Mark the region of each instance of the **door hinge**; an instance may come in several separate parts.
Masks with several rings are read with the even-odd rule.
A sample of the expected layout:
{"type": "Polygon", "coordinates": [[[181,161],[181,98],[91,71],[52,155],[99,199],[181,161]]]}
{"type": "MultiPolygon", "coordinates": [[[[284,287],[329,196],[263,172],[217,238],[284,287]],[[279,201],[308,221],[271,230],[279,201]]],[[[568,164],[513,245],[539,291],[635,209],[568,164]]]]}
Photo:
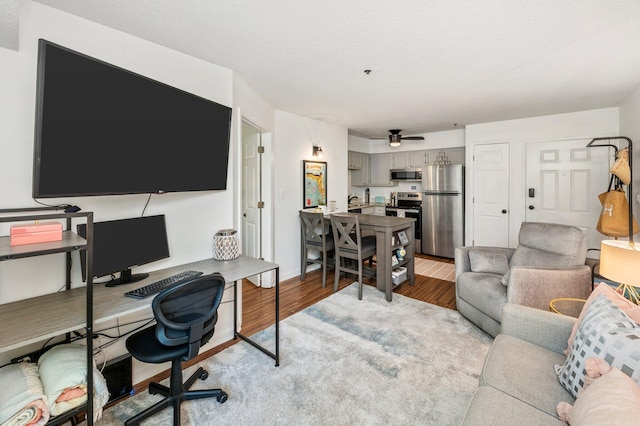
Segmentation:
{"type": "Polygon", "coordinates": [[[264,146],[259,146],[257,147],[257,151],[259,154],[263,154],[265,151],[264,146]]]}
{"type": "Polygon", "coordinates": [[[257,208],[261,209],[264,208],[265,203],[263,201],[259,201],[257,204],[257,208]]]}

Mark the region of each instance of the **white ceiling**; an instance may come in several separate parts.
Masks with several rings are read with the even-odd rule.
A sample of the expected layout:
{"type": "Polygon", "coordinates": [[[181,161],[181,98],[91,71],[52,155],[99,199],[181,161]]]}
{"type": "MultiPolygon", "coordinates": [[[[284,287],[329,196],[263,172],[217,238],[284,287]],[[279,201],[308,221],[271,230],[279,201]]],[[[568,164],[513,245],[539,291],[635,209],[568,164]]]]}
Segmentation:
{"type": "Polygon", "coordinates": [[[451,129],[469,124],[617,106],[640,84],[640,0],[324,0],[38,0],[39,2],[233,70],[275,108],[344,126],[353,134],[370,137],[386,136],[388,128],[401,128],[406,135],[451,129]]]}

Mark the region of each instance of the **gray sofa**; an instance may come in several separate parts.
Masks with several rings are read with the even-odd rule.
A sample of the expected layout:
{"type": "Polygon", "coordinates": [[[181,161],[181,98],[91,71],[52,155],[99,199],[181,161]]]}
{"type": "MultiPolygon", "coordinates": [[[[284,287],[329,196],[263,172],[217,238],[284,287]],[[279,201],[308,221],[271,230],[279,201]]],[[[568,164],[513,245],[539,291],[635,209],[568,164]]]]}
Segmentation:
{"type": "Polygon", "coordinates": [[[564,401],[574,404],[574,399],[559,382],[554,370],[554,364],[562,364],[566,358],[563,353],[575,319],[570,317],[520,305],[506,303],[503,308],[502,319],[502,331],[495,339],[488,354],[479,380],[479,384],[469,405],[462,425],[525,425],[566,425],[557,418],[556,407],[559,402],[564,401]]]}
{"type": "Polygon", "coordinates": [[[519,244],[517,248],[467,246],[455,248],[456,286],[456,304],[460,313],[493,337],[500,333],[502,308],[505,303],[514,303],[548,311],[550,300],[557,298],[571,298],[586,299],[591,291],[592,276],[591,268],[585,264],[587,249],[585,233],[577,227],[559,224],[523,222],[519,234],[519,244]]]}

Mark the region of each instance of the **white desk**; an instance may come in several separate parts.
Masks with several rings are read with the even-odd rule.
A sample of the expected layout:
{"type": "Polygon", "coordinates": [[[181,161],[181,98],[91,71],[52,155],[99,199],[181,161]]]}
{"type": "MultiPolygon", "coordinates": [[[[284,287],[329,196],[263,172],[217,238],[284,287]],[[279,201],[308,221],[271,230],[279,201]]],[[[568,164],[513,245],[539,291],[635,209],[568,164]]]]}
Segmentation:
{"type": "MultiPolygon", "coordinates": [[[[139,282],[109,288],[100,284],[93,284],[93,313],[94,325],[136,312],[150,309],[153,296],[143,299],[136,299],[124,296],[124,292],[137,288],[185,270],[193,270],[202,271],[205,275],[215,272],[220,272],[227,282],[234,282],[234,337],[243,339],[273,358],[279,366],[279,265],[245,256],[227,261],[208,259],[151,272],[149,277],[139,282]],[[275,353],[268,351],[237,331],[237,282],[247,277],[266,272],[274,269],[276,275],[275,320],[275,353]]],[[[19,348],[86,327],[86,286],[74,289],[0,305],[0,353],[19,348]]]]}

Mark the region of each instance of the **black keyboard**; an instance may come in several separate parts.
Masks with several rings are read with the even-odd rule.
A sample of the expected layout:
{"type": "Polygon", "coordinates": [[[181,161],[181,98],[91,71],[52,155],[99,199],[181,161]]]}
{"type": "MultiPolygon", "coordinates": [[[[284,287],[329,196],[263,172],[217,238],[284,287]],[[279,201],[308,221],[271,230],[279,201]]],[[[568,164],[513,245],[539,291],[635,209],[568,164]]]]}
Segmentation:
{"type": "Polygon", "coordinates": [[[170,287],[197,277],[204,273],[197,271],[188,270],[149,284],[131,291],[125,292],[125,296],[140,299],[146,298],[170,287]]]}

